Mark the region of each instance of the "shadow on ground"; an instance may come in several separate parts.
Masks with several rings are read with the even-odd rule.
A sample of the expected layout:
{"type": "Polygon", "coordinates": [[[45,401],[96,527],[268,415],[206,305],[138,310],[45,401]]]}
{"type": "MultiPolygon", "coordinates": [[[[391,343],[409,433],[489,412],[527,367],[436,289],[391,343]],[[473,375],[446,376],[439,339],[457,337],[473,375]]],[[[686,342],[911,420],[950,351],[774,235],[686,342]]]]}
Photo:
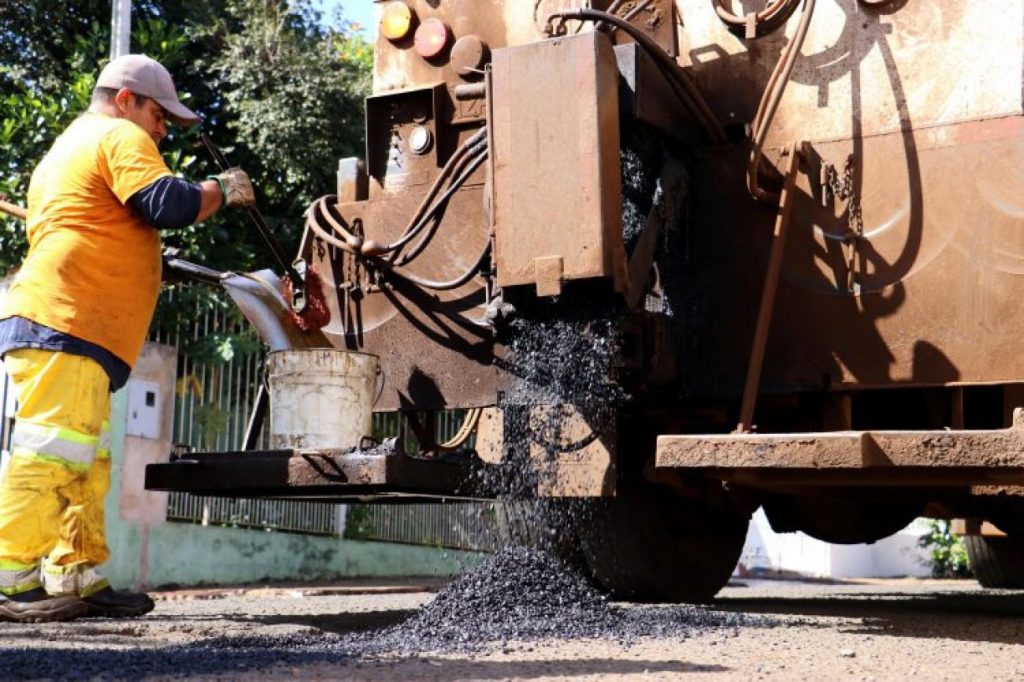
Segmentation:
{"type": "Polygon", "coordinates": [[[573,679],[596,674],[616,675],[669,674],[729,671],[727,667],[681,661],[621,660],[602,658],[532,661],[490,661],[471,658],[451,658],[439,659],[424,657],[378,658],[354,658],[339,650],[297,651],[258,647],[243,647],[212,650],[202,646],[175,646],[163,648],[126,650],[61,648],[27,649],[0,646],[0,660],[4,665],[4,680],[55,679],[70,680],[105,679],[186,678],[198,676],[251,678],[257,676],[280,680],[302,666],[304,674],[326,678],[351,676],[371,680],[459,678],[464,679],[526,679],[558,677],[573,679]]]}
{"type": "Polygon", "coordinates": [[[975,593],[933,592],[925,594],[909,594],[905,592],[836,592],[814,597],[726,597],[715,602],[713,609],[732,612],[857,619],[863,620],[863,627],[839,626],[845,631],[867,634],[917,638],[948,638],[960,641],[1024,644],[1024,591],[991,591],[983,594],[975,593]],[[977,627],[978,619],[984,619],[985,627],[977,627]]]}

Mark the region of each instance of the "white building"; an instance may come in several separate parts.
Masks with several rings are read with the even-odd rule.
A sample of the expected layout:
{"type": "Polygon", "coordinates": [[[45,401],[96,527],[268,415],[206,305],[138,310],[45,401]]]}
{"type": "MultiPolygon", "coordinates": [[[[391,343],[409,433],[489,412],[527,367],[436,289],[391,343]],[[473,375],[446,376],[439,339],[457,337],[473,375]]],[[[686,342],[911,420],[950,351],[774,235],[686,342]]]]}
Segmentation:
{"type": "Polygon", "coordinates": [[[738,576],[795,575],[820,578],[927,577],[931,572],[927,550],[918,546],[918,539],[928,530],[924,520],[918,519],[894,535],[871,544],[845,545],[829,544],[800,533],[777,533],[772,530],[762,509],[754,515],[748,530],[747,538],[737,571],[738,576]]]}

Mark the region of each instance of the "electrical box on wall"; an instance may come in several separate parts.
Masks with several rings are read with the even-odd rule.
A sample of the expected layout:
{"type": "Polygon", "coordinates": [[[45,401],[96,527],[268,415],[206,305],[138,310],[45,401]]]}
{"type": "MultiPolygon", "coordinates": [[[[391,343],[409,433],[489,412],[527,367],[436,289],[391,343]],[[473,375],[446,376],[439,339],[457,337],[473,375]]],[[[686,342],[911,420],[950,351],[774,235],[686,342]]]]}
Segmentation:
{"type": "Polygon", "coordinates": [[[129,395],[128,400],[128,409],[126,435],[154,439],[159,439],[161,435],[161,405],[159,384],[155,382],[132,379],[128,382],[129,395]]]}

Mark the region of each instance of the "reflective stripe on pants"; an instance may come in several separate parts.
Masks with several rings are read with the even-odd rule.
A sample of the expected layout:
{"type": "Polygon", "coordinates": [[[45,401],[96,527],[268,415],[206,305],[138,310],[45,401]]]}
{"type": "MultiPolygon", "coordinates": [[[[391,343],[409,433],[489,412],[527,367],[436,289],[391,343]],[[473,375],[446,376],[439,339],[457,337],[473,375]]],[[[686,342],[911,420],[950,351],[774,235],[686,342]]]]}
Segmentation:
{"type": "Polygon", "coordinates": [[[71,566],[44,566],[42,573],[42,583],[48,593],[54,596],[76,595],[85,598],[110,585],[107,579],[97,572],[94,567],[86,564],[79,564],[71,566]]]}
{"type": "Polygon", "coordinates": [[[0,562],[0,593],[9,596],[26,592],[41,586],[39,565],[24,566],[16,563],[6,562],[0,562]]]}
{"type": "Polygon", "coordinates": [[[12,433],[12,453],[20,453],[24,456],[34,456],[41,459],[49,459],[83,471],[88,469],[96,455],[100,437],[63,428],[29,423],[17,420],[12,433]]]}
{"type": "Polygon", "coordinates": [[[110,462],[109,447],[101,447],[102,428],[109,414],[109,378],[97,362],[85,357],[57,352],[25,349],[7,352],[3,363],[13,382],[19,403],[14,432],[15,441],[8,469],[0,483],[0,567],[5,561],[36,566],[45,555],[50,566],[97,565],[109,558],[103,527],[103,499],[109,487],[110,462]]]}

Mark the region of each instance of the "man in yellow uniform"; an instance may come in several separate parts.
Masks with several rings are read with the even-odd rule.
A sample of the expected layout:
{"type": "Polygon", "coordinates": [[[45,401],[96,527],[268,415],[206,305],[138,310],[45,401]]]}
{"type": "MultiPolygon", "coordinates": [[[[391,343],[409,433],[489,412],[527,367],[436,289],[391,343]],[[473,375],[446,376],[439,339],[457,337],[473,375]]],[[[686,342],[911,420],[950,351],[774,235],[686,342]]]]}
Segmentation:
{"type": "Polygon", "coordinates": [[[110,474],[108,419],[111,392],[123,386],[145,340],[161,283],[161,249],[158,229],[173,229],[202,221],[225,205],[252,206],[254,192],[246,174],[237,168],[195,184],[174,177],[157,150],[167,133],[165,119],[185,127],[197,123],[199,117],[179,102],[171,76],[159,63],[142,55],[128,55],[112,61],[99,76],[88,111],[75,120],[57,140],[33,173],[28,194],[28,254],[0,309],[0,353],[19,397],[10,460],[0,485],[0,620],[37,621],[66,620],[84,615],[137,616],[154,608],[148,595],[115,591],[95,568],[107,560],[103,512],[110,474]]]}

